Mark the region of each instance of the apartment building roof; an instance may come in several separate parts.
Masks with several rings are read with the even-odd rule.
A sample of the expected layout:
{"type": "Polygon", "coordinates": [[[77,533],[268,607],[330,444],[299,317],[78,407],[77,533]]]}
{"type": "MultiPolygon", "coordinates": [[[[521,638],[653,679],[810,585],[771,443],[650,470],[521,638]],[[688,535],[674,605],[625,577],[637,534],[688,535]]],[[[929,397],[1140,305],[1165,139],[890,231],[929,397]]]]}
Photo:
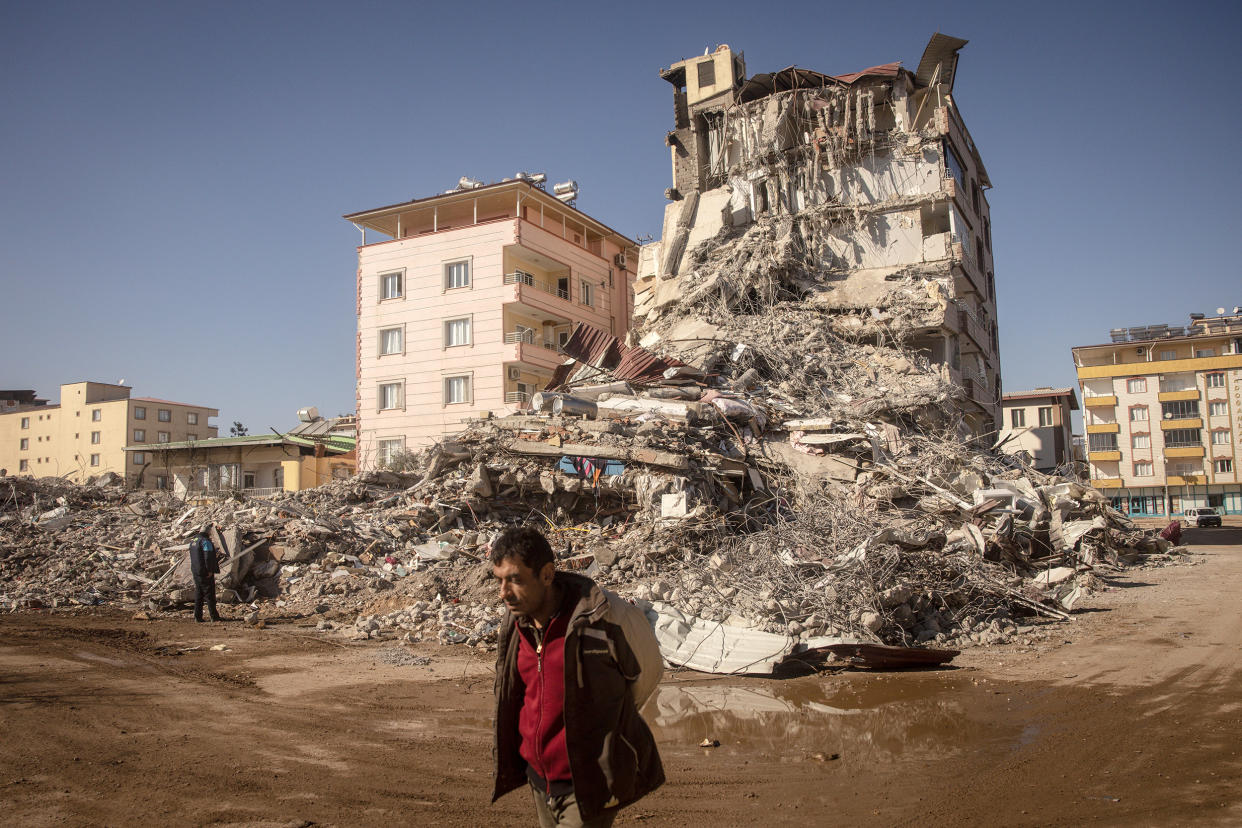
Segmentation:
{"type": "Polygon", "coordinates": [[[1007,393],[1003,394],[1003,402],[1032,399],[1068,397],[1070,402],[1070,409],[1075,411],[1079,408],[1076,391],[1072,388],[1039,388],[1032,390],[1007,393]]]}
{"type": "Polygon", "coordinates": [[[203,408],[218,413],[218,409],[207,406],[185,403],[150,397],[131,397],[130,400],[137,402],[142,402],[196,408],[203,408]]]}
{"type": "Polygon", "coordinates": [[[356,438],[350,435],[334,434],[321,438],[305,437],[290,433],[286,434],[264,434],[208,438],[197,440],[162,443],[129,445],[124,447],[124,451],[135,451],[146,452],[237,447],[242,446],[263,446],[289,444],[305,448],[312,448],[322,443],[328,451],[341,453],[353,450],[356,445],[356,438]]]}
{"type": "MultiPolygon", "coordinates": [[[[530,182],[519,179],[514,179],[480,186],[469,189],[457,190],[344,215],[343,218],[351,222],[362,223],[367,220],[381,217],[391,212],[417,207],[429,206],[434,202],[450,203],[458,201],[464,201],[480,195],[501,192],[507,189],[518,190],[524,187],[529,193],[547,201],[550,205],[574,214],[578,220],[593,227],[596,231],[619,238],[630,246],[637,247],[638,243],[634,240],[572,206],[558,199],[530,182]]],[[[379,231],[384,232],[383,228],[376,227],[379,231]]]]}

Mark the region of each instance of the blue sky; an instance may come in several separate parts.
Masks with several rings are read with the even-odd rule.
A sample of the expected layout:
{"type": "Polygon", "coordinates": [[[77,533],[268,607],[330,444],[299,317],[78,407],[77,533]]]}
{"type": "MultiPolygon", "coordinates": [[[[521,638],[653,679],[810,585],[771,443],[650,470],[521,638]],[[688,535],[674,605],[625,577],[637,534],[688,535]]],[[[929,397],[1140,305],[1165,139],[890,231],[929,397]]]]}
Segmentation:
{"type": "Polygon", "coordinates": [[[464,174],[492,182],[526,169],[581,183],[580,208],[629,236],[658,235],[670,167],[663,137],[672,122],[671,94],[657,70],[723,42],[745,52],[749,74],[796,65],[836,74],[898,59],[912,70],[934,30],[971,40],[963,50],[954,95],[989,170],[1004,385],[1010,390],[1075,384],[1069,347],[1106,341],[1109,327],[1185,322],[1188,313],[1242,304],[1235,243],[1242,232],[1242,154],[1232,149],[1240,119],[1231,60],[1242,32],[1237,7],[1221,3],[970,3],[800,4],[252,2],[68,3],[4,3],[0,28],[0,388],[33,388],[55,400],[60,382],[125,379],[137,394],[219,407],[221,428],[238,419],[255,431],[292,426],[298,406],[315,405],[329,415],[353,410],[355,248],[360,234],[340,215],[443,191],[464,174]]]}

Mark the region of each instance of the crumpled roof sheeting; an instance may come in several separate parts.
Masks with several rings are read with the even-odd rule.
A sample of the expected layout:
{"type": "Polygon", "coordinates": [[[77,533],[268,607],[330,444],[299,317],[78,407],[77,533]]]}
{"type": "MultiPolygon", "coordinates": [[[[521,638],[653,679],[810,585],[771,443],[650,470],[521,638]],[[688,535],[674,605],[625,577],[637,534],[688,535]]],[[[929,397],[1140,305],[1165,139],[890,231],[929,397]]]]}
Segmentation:
{"type": "Polygon", "coordinates": [[[669,664],[715,674],[771,674],[778,663],[793,652],[795,641],[792,637],[708,621],[684,614],[672,606],[655,602],[647,612],[652,621],[662,655],[669,664]]]}
{"type": "MultiPolygon", "coordinates": [[[[643,348],[627,346],[617,338],[589,325],[579,323],[570,338],[563,347],[564,353],[573,359],[604,371],[608,371],[614,379],[643,384],[650,384],[660,382],[666,369],[686,364],[674,359],[660,357],[643,348]]],[[[573,364],[565,364],[558,367],[547,387],[551,390],[564,384],[575,368],[573,364]]]]}

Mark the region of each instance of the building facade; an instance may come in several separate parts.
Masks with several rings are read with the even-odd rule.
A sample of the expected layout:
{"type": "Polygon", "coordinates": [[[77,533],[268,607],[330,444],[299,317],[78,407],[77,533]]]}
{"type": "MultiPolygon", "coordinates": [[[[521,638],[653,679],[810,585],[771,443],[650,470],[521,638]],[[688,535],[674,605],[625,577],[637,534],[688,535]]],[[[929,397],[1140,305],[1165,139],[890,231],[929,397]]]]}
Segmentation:
{"type": "Polygon", "coordinates": [[[1242,491],[1237,444],[1242,431],[1242,315],[1236,312],[1208,318],[1196,313],[1185,327],[1163,325],[1112,330],[1110,343],[1075,347],[1073,353],[1082,395],[1091,484],[1111,496],[1118,509],[1136,516],[1176,516],[1193,507],[1212,506],[1230,514],[1242,513],[1242,491]]]}
{"type": "Polygon", "coordinates": [[[799,272],[813,274],[815,283],[792,286],[831,315],[842,331],[874,330],[878,338],[898,327],[907,342],[925,353],[963,393],[962,406],[968,429],[978,435],[995,433],[1002,403],[990,208],[986,196],[991,181],[952,94],[961,40],[937,33],[930,41],[915,73],[894,62],[846,75],[831,76],[795,67],[747,77],[743,56],[722,45],[710,54],[675,63],[660,75],[673,86],[673,126],[666,136],[672,171],[661,241],[644,246],[636,287],[635,314],[641,319],[679,301],[677,276],[698,266],[706,246],[766,221],[778,240],[790,239],[787,257],[799,272]]]}
{"type": "Polygon", "coordinates": [[[632,286],[637,244],[543,190],[536,175],[484,186],[463,179],[463,186],[450,193],[344,216],[363,231],[362,245],[358,249],[356,387],[359,470],[382,466],[399,452],[418,449],[461,429],[466,419],[524,409],[563,359],[557,350],[580,321],[618,337],[627,333],[632,309],[632,286]],[[388,237],[368,243],[367,231],[388,237]]]}
{"type": "Polygon", "coordinates": [[[147,397],[131,397],[129,386],[86,381],[61,385],[60,404],[19,405],[4,409],[0,416],[0,465],[11,474],[64,477],[77,483],[109,471],[123,476],[127,485],[153,489],[161,487],[159,479],[144,472],[152,458],[150,451],[125,451],[127,445],[167,443],[216,437],[219,429],[209,421],[218,415],[218,409],[147,397]]]}
{"type": "Polygon", "coordinates": [[[1075,460],[1072,430],[1071,412],[1079,410],[1077,395],[1072,388],[1045,388],[1004,394],[1002,402],[1002,424],[999,436],[1000,450],[1010,454],[1025,453],[1030,459],[1032,466],[1039,471],[1049,472],[1075,460]]]}

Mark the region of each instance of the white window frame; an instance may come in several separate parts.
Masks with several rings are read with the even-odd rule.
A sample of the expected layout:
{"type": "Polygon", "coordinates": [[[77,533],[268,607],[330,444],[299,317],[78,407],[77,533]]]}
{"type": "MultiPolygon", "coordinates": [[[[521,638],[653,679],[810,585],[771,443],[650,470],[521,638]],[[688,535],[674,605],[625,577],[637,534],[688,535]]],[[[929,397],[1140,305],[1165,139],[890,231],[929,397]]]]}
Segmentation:
{"type": "Polygon", "coordinates": [[[387,301],[400,300],[405,298],[405,269],[396,269],[398,270],[385,271],[378,274],[378,301],[382,302],[387,301]],[[388,282],[393,276],[396,280],[396,293],[393,295],[386,295],[388,282]]]}
{"type": "Polygon", "coordinates": [[[198,412],[187,412],[187,425],[198,425],[198,412]]]}
{"type": "Polygon", "coordinates": [[[89,464],[93,467],[98,467],[100,464],[100,454],[91,454],[89,460],[89,464]]]}
{"type": "Polygon", "coordinates": [[[157,409],[157,420],[160,422],[172,422],[171,410],[167,409],[157,409]]]}
{"type": "Polygon", "coordinates": [[[24,472],[29,470],[29,465],[27,459],[20,459],[19,462],[19,472],[24,472]]]}
{"type": "Polygon", "coordinates": [[[101,431],[92,431],[90,435],[90,443],[93,445],[97,445],[101,444],[101,431]]]}
{"type": "Polygon", "coordinates": [[[1040,406],[1037,410],[1037,414],[1039,423],[1039,427],[1050,427],[1054,425],[1054,421],[1053,406],[1040,406]],[[1047,416],[1047,422],[1045,422],[1045,412],[1047,416]]]}
{"type": "Polygon", "coordinates": [[[442,336],[443,348],[469,347],[473,345],[473,314],[445,319],[442,326],[442,336]],[[450,343],[450,331],[452,324],[464,322],[466,326],[466,341],[458,343],[450,343]]]}
{"type": "Polygon", "coordinates": [[[146,406],[136,406],[133,413],[134,419],[139,420],[146,420],[146,406]]]}
{"type": "Polygon", "coordinates": [[[1225,387],[1225,376],[1224,372],[1211,372],[1206,374],[1206,385],[1210,388],[1221,388],[1225,387]]]}
{"type": "Polygon", "coordinates": [[[1154,465],[1152,461],[1134,461],[1132,472],[1134,477],[1145,477],[1154,475],[1154,465]]]}
{"type": "Polygon", "coordinates": [[[22,417],[20,424],[21,429],[30,429],[30,417],[22,417]]]}
{"type": "Polygon", "coordinates": [[[145,465],[146,461],[146,452],[133,452],[132,455],[133,456],[132,463],[134,465],[145,465]]]}
{"type": "Polygon", "coordinates": [[[93,422],[98,422],[102,420],[102,410],[97,408],[92,410],[92,414],[91,418],[93,422]]]}
{"type": "Polygon", "coordinates": [[[1015,408],[1010,410],[1010,428],[1025,428],[1025,409],[1021,408],[1015,408]]]}
{"type": "Polygon", "coordinates": [[[383,411],[404,410],[405,406],[405,384],[404,380],[391,380],[377,383],[377,396],[376,401],[377,411],[383,411]],[[394,387],[397,389],[395,393],[396,397],[395,404],[384,408],[385,387],[394,387]]]}
{"type": "Polygon", "coordinates": [[[442,269],[443,278],[442,283],[444,291],[468,290],[473,288],[473,266],[472,257],[466,257],[443,262],[442,269]],[[460,266],[464,267],[464,279],[461,279],[457,271],[460,266]]]}
{"type": "Polygon", "coordinates": [[[146,441],[145,434],[145,429],[134,429],[133,434],[133,441],[136,443],[142,443],[146,441]]]}
{"type": "Polygon", "coordinates": [[[405,355],[405,325],[399,325],[382,328],[378,331],[378,355],[381,356],[405,355]],[[396,333],[397,337],[397,347],[393,350],[386,350],[386,335],[396,333]]]}
{"type": "Polygon", "coordinates": [[[22,437],[24,438],[20,438],[19,445],[19,450],[29,450],[29,438],[22,437]]]}
{"type": "Polygon", "coordinates": [[[473,403],[473,372],[468,372],[442,376],[443,406],[458,405],[469,405],[473,403]],[[450,383],[457,380],[465,380],[465,394],[463,399],[450,399],[450,383]]]}
{"type": "Polygon", "coordinates": [[[1226,401],[1209,401],[1209,416],[1227,416],[1228,412],[1228,406],[1226,401]]]}
{"type": "Polygon", "coordinates": [[[383,466],[389,464],[392,460],[394,454],[405,450],[405,437],[387,437],[376,439],[376,460],[377,466],[383,466]]]}
{"type": "Polygon", "coordinates": [[[1132,434],[1132,449],[1141,450],[1150,449],[1151,445],[1150,434],[1146,433],[1132,434]]]}
{"type": "Polygon", "coordinates": [[[1146,377],[1133,377],[1126,380],[1126,392],[1132,394],[1141,393],[1145,393],[1147,389],[1146,377]]]}
{"type": "Polygon", "coordinates": [[[1214,471],[1218,474],[1225,474],[1233,472],[1233,463],[1231,458],[1220,458],[1214,460],[1214,471]]]}
{"type": "Polygon", "coordinates": [[[1226,430],[1211,431],[1211,445],[1227,445],[1231,444],[1231,433],[1226,430]]]}
{"type": "Polygon", "coordinates": [[[1134,406],[1129,408],[1129,420],[1132,422],[1147,422],[1149,417],[1148,406],[1142,405],[1138,406],[1134,406]]]}
{"type": "Polygon", "coordinates": [[[594,284],[588,280],[580,278],[580,303],[586,306],[595,307],[594,284]]]}

